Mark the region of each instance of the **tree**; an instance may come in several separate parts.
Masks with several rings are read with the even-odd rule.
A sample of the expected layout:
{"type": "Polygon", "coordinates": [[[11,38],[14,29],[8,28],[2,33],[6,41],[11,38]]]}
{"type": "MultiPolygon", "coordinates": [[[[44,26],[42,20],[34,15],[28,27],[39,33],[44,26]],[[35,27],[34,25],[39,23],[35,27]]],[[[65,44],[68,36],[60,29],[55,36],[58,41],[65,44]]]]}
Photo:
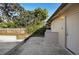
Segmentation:
{"type": "Polygon", "coordinates": [[[48,16],[48,11],[46,9],[38,8],[34,10],[34,13],[35,17],[36,17],[41,20],[45,20],[48,16]]]}
{"type": "MultiPolygon", "coordinates": [[[[9,22],[9,24],[8,24],[9,26],[8,27],[14,27],[16,25],[16,27],[28,27],[28,26],[32,26],[33,25],[34,26],[33,29],[34,29],[34,27],[37,28],[35,27],[36,25],[40,25],[42,21],[44,21],[48,17],[48,11],[46,9],[42,9],[42,8],[37,8],[32,11],[26,10],[20,4],[17,3],[2,3],[2,4],[0,3],[2,6],[0,6],[0,8],[2,12],[2,16],[6,16],[4,17],[4,21],[6,17],[7,22],[9,22]],[[12,23],[13,25],[10,25],[12,23]],[[12,22],[10,22],[11,20],[12,22]],[[13,22],[14,22],[14,23],[13,22]]],[[[0,21],[1,23],[2,21],[0,21]]],[[[1,18],[0,19],[1,19],[1,18]]],[[[5,23],[4,24],[5,24],[5,23]]]]}
{"type": "MultiPolygon", "coordinates": [[[[2,16],[6,16],[6,20],[9,21],[9,20],[13,20],[14,17],[17,16],[21,15],[23,13],[24,9],[24,8],[19,5],[21,4],[15,3],[0,3],[1,6],[0,7],[2,14],[2,16]],[[17,14],[17,15],[16,16],[16,14],[17,14]]],[[[4,19],[5,19],[5,18],[4,17],[4,19]]]]}
{"type": "Polygon", "coordinates": [[[3,21],[6,20],[7,22],[12,21],[14,21],[16,23],[17,27],[25,27],[25,25],[27,22],[27,18],[26,17],[28,13],[24,8],[19,5],[21,4],[11,3],[0,3],[0,7],[2,14],[2,16],[0,18],[1,22],[2,22],[1,18],[3,18],[3,21]],[[4,16],[5,17],[3,17],[3,16],[4,16]]]}
{"type": "Polygon", "coordinates": [[[4,3],[0,5],[3,5],[1,6],[0,7],[2,12],[2,16],[6,16],[6,19],[7,21],[11,19],[13,15],[14,9],[12,8],[13,4],[11,3],[4,3]]]}

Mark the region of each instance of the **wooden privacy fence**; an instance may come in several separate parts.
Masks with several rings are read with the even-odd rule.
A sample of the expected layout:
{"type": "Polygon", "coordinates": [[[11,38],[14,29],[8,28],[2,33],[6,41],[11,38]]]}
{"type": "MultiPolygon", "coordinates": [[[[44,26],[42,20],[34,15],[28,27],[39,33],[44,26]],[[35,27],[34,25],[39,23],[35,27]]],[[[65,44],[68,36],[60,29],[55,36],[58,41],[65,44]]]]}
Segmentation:
{"type": "Polygon", "coordinates": [[[15,35],[16,35],[17,39],[23,39],[28,35],[25,30],[25,28],[0,28],[0,35],[12,35],[10,36],[15,35]]]}

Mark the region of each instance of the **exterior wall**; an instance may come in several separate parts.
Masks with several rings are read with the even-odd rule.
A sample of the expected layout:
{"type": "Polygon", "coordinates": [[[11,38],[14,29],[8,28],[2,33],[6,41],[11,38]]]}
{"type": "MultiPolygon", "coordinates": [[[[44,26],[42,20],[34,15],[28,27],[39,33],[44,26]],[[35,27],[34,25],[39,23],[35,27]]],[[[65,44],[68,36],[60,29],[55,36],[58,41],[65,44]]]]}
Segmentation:
{"type": "Polygon", "coordinates": [[[65,22],[64,17],[60,17],[56,19],[52,22],[52,24],[51,28],[52,32],[58,32],[59,36],[59,44],[63,47],[65,47],[65,22]]]}
{"type": "Polygon", "coordinates": [[[76,13],[79,13],[79,4],[72,4],[67,9],[65,9],[65,11],[63,11],[63,13],[61,13],[61,16],[58,17],[56,19],[53,20],[51,24],[51,29],[53,33],[55,31],[55,32],[59,32],[59,42],[62,47],[65,47],[65,20],[67,20],[67,22],[68,22],[66,26],[69,26],[69,24],[68,23],[72,23],[73,22],[74,28],[76,28],[76,29],[73,30],[78,32],[77,32],[74,33],[72,29],[73,29],[73,26],[72,27],[66,27],[69,28],[67,29],[68,32],[68,29],[70,30],[69,33],[74,34],[74,36],[73,35],[70,35],[68,34],[68,35],[71,36],[71,38],[75,38],[73,40],[71,40],[73,43],[72,44],[75,44],[71,46],[69,44],[71,44],[71,43],[68,44],[69,41],[69,39],[67,38],[67,44],[68,44],[68,48],[70,48],[73,52],[75,52],[76,54],[78,54],[79,48],[78,48],[79,46],[78,45],[79,45],[78,41],[79,42],[79,38],[77,34],[79,34],[78,31],[79,31],[79,28],[77,28],[78,26],[77,25],[79,25],[79,22],[78,23],[76,23],[78,19],[79,20],[79,17],[78,16],[79,16],[79,14],[76,15],[78,17],[72,17],[70,19],[68,19],[69,14],[70,16],[76,14],[76,13]],[[62,17],[66,17],[62,19],[62,17]],[[71,20],[74,19],[74,21],[71,20]],[[74,23],[75,20],[76,22],[74,23]],[[76,41],[74,42],[74,41],[76,41]],[[66,18],[66,19],[65,19],[66,18]],[[75,24],[75,25],[74,24],[75,24]],[[76,27],[75,27],[76,26],[76,27]],[[76,35],[77,35],[77,36],[76,35]]]}
{"type": "Polygon", "coordinates": [[[79,12],[77,13],[75,13],[66,17],[67,23],[67,35],[68,33],[67,38],[67,48],[74,52],[75,54],[79,54],[79,12]]]}

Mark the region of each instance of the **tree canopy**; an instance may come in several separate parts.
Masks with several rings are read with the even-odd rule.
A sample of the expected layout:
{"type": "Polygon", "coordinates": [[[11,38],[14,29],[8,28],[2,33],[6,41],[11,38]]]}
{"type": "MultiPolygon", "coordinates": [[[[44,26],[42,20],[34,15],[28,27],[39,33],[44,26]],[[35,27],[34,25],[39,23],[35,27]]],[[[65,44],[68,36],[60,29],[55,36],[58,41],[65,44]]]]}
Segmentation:
{"type": "Polygon", "coordinates": [[[12,28],[16,27],[15,28],[19,27],[23,27],[26,28],[24,27],[29,28],[27,27],[31,28],[32,31],[33,28],[37,28],[37,25],[44,24],[42,22],[48,17],[48,13],[47,9],[39,8],[35,8],[34,10],[30,11],[23,8],[20,4],[16,3],[0,3],[0,12],[1,10],[0,19],[0,27],[7,28],[7,27],[12,28]]]}

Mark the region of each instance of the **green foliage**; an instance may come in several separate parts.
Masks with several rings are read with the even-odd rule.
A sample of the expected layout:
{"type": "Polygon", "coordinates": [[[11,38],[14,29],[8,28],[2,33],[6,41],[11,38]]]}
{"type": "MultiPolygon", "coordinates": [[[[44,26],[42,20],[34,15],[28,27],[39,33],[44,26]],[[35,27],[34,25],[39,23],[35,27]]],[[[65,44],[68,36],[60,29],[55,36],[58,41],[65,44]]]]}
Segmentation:
{"type": "Polygon", "coordinates": [[[44,25],[43,21],[48,17],[48,13],[47,9],[37,8],[32,11],[28,11],[26,10],[21,6],[19,5],[21,4],[11,3],[10,4],[8,3],[4,4],[6,3],[2,4],[3,6],[2,5],[1,10],[4,12],[1,14],[4,14],[2,15],[6,17],[0,17],[0,19],[2,18],[3,19],[7,18],[7,22],[2,22],[2,20],[0,20],[0,26],[2,28],[23,28],[21,27],[26,28],[26,30],[28,33],[32,33],[44,25]],[[17,14],[16,16],[14,15],[17,14]]]}
{"type": "Polygon", "coordinates": [[[7,25],[4,23],[0,23],[0,28],[7,28],[7,25]]]}
{"type": "Polygon", "coordinates": [[[41,20],[45,20],[48,16],[48,11],[46,9],[38,8],[34,10],[34,14],[37,18],[41,20]]]}
{"type": "Polygon", "coordinates": [[[46,27],[44,26],[40,28],[35,31],[32,36],[35,37],[33,36],[38,37],[39,36],[40,37],[44,37],[45,31],[46,31],[46,27]]]}
{"type": "Polygon", "coordinates": [[[35,32],[35,31],[43,26],[44,26],[42,21],[40,22],[35,24],[31,24],[26,27],[26,31],[27,33],[31,33],[35,32]]]}
{"type": "MultiPolygon", "coordinates": [[[[2,12],[2,16],[6,16],[6,20],[8,21],[14,19],[14,17],[19,15],[22,14],[23,10],[24,11],[26,10],[21,6],[19,5],[21,4],[15,3],[0,3],[1,7],[0,5],[0,9],[2,12]],[[17,14],[17,15],[16,16],[16,14],[17,14]]],[[[4,20],[5,20],[5,19],[4,18],[4,20]]]]}
{"type": "Polygon", "coordinates": [[[15,22],[18,28],[19,27],[26,27],[31,24],[37,24],[38,25],[40,21],[45,20],[46,19],[48,15],[48,11],[46,9],[38,8],[36,9],[35,9],[32,11],[27,11],[23,10],[19,12],[21,12],[21,14],[15,18],[15,22]]]}
{"type": "Polygon", "coordinates": [[[16,26],[15,22],[10,22],[12,21],[6,23],[6,24],[8,28],[15,28],[16,26]]]}
{"type": "Polygon", "coordinates": [[[0,27],[3,28],[15,28],[16,26],[15,22],[10,22],[12,21],[8,22],[4,22],[0,23],[0,27]]]}

